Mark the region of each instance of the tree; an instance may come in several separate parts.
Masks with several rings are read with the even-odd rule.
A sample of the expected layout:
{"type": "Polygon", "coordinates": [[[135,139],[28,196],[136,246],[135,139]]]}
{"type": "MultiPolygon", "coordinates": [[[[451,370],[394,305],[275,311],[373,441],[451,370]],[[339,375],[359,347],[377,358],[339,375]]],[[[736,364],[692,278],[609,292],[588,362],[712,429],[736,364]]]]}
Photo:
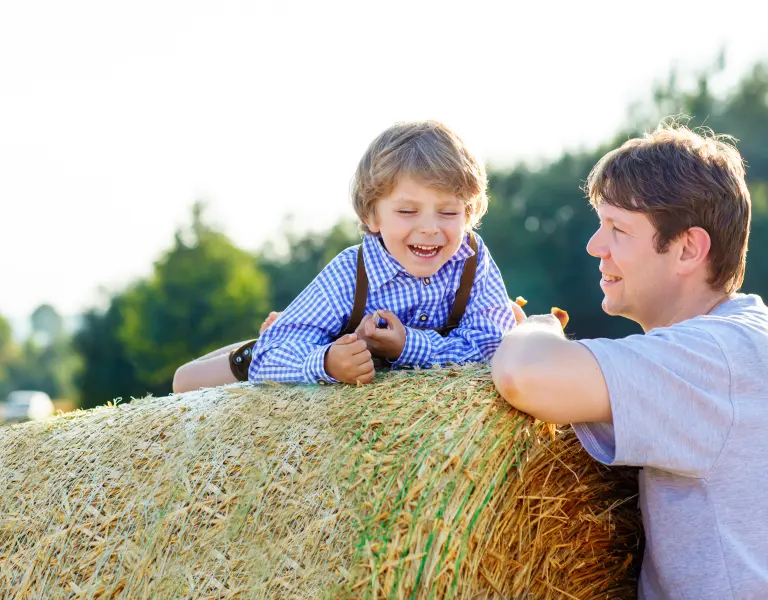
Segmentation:
{"type": "Polygon", "coordinates": [[[82,325],[73,338],[72,347],[81,359],[81,366],[75,377],[75,383],[79,391],[80,407],[86,409],[101,405],[118,398],[128,400],[132,397],[141,397],[151,390],[138,379],[133,365],[129,360],[119,333],[122,323],[122,312],[125,301],[123,294],[119,293],[112,297],[108,308],[104,311],[90,310],[83,315],[82,325]]]}
{"type": "Polygon", "coordinates": [[[16,360],[17,350],[13,341],[12,329],[7,320],[0,315],[0,400],[4,399],[11,390],[12,386],[10,379],[10,366],[16,360]]]}
{"type": "Polygon", "coordinates": [[[120,312],[123,319],[117,334],[124,347],[126,357],[136,370],[137,377],[151,392],[169,393],[175,369],[181,364],[215,348],[257,335],[260,323],[268,312],[267,278],[248,253],[236,247],[227,237],[204,222],[202,204],[193,206],[192,225],[189,230],[176,232],[174,246],[155,264],[153,276],[148,280],[140,282],[125,292],[120,312]]]}
{"type": "Polygon", "coordinates": [[[54,307],[49,304],[42,304],[35,309],[30,318],[33,333],[42,337],[45,341],[46,345],[51,343],[63,334],[64,330],[63,322],[61,317],[54,307]]]}
{"type": "MultiPolygon", "coordinates": [[[[63,398],[76,400],[77,396],[73,378],[79,359],[71,350],[69,337],[63,327],[61,319],[56,310],[50,305],[45,304],[38,307],[31,316],[32,334],[20,345],[0,340],[0,386],[5,394],[14,389],[28,389],[44,391],[55,399],[63,398]]],[[[0,332],[0,338],[5,336],[0,332]]],[[[4,329],[1,323],[0,329],[4,329]]]]}
{"type": "Polygon", "coordinates": [[[339,252],[352,245],[360,243],[361,239],[356,223],[349,221],[341,221],[326,232],[308,232],[300,235],[289,229],[284,230],[288,251],[285,256],[280,256],[269,249],[263,250],[257,260],[270,279],[270,305],[273,310],[283,310],[339,252]]]}

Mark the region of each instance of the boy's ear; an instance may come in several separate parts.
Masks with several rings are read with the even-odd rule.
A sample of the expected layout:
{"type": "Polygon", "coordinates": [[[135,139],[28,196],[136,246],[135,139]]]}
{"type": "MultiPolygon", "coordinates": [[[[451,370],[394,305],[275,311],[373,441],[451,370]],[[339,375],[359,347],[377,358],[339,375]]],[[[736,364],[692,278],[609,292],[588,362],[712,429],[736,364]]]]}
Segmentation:
{"type": "Polygon", "coordinates": [[[362,219],[364,223],[372,233],[379,233],[380,229],[377,223],[377,221],[374,215],[362,219]]]}

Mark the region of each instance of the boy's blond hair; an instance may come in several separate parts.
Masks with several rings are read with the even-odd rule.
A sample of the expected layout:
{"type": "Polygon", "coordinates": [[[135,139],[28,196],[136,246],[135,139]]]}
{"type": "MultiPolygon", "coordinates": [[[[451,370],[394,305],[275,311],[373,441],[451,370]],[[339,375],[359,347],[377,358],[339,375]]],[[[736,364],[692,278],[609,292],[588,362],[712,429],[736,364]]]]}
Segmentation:
{"type": "Polygon", "coordinates": [[[461,139],[445,125],[435,120],[396,123],[387,129],[373,140],[359,162],[352,184],[351,193],[353,206],[361,222],[361,230],[365,233],[371,233],[363,220],[375,215],[375,201],[391,192],[400,176],[410,176],[427,186],[453,194],[464,203],[468,229],[476,227],[487,209],[487,178],[484,166],[465,146],[461,139]]]}

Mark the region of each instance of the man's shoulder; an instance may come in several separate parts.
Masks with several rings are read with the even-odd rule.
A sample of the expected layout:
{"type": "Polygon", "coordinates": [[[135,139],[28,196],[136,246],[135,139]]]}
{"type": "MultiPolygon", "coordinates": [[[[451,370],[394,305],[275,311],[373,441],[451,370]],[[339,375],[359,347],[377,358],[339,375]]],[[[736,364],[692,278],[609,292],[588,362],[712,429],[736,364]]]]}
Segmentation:
{"type": "Polygon", "coordinates": [[[768,346],[768,310],[760,297],[755,295],[737,294],[707,314],[698,316],[670,327],[670,331],[710,336],[715,339],[725,352],[729,353],[734,350],[738,351],[749,345],[749,340],[756,344],[768,346]]]}

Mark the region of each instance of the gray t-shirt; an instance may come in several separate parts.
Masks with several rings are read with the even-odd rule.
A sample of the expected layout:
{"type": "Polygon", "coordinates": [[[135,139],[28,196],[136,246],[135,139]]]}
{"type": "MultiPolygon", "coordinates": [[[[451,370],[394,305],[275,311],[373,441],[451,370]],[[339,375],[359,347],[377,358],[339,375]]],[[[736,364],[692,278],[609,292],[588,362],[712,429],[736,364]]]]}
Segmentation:
{"type": "Polygon", "coordinates": [[[606,465],[640,465],[640,503],[646,536],[646,548],[641,571],[639,596],[648,600],[665,599],[716,600],[768,599],[768,310],[759,296],[738,294],[708,314],[619,340],[598,339],[580,341],[595,355],[607,382],[614,424],[574,424],[575,431],[588,453],[606,465]]]}

